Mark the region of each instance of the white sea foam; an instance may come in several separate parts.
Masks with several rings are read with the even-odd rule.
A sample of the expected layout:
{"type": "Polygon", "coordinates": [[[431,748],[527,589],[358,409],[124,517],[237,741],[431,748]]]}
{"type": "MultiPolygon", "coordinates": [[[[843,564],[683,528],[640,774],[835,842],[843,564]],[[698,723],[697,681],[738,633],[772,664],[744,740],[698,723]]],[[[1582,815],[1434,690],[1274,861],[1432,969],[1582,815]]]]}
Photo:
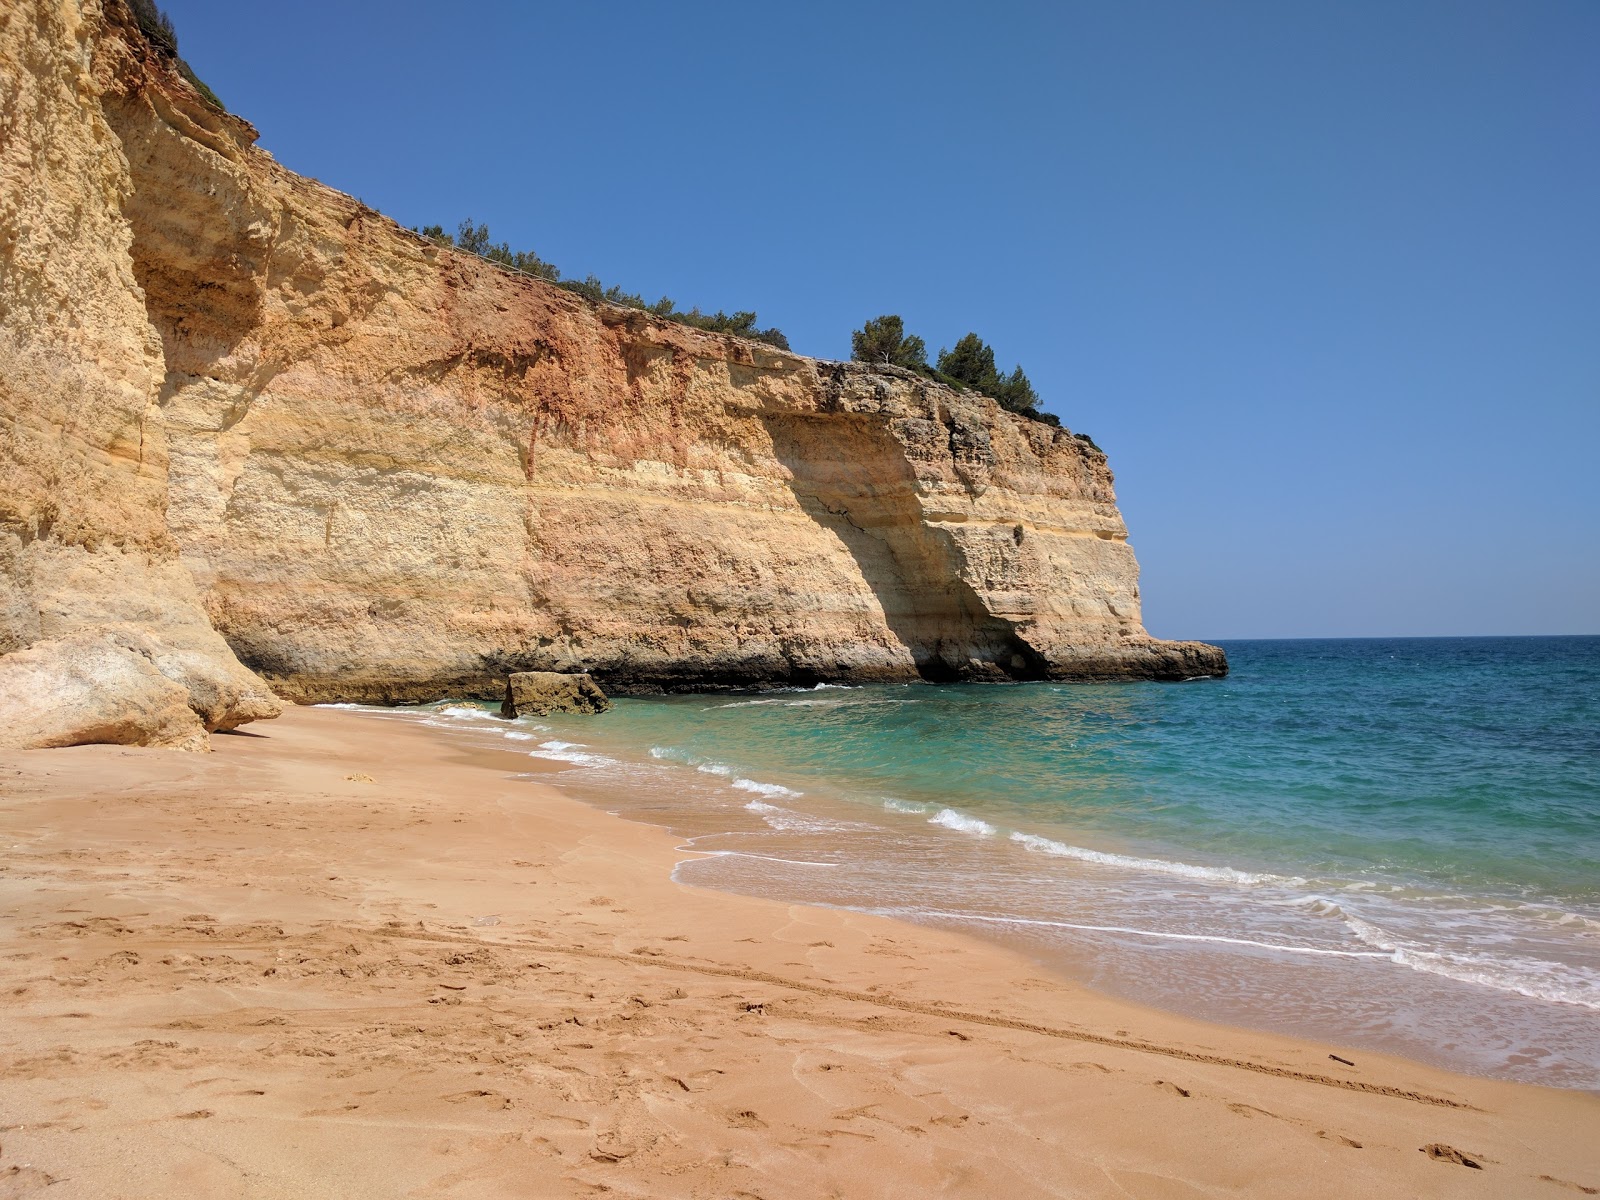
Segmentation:
{"type": "Polygon", "coordinates": [[[1270,901],[1268,902],[1302,910],[1312,916],[1342,919],[1347,916],[1345,909],[1335,900],[1319,895],[1312,894],[1295,898],[1287,901],[1270,901]]]}
{"type": "Polygon", "coordinates": [[[1173,875],[1187,878],[1249,887],[1269,884],[1284,886],[1303,886],[1306,881],[1295,877],[1241,871],[1234,868],[1199,866],[1175,861],[1132,857],[1075,846],[1027,833],[1013,832],[1010,839],[1038,853],[1126,869],[1173,875]]]}
{"type": "Polygon", "coordinates": [[[838,863],[819,862],[808,860],[797,860],[775,856],[755,854],[741,851],[725,850],[696,850],[690,844],[677,847],[677,851],[710,857],[733,857],[746,858],[804,866],[830,868],[839,867],[838,863]]]}
{"type": "Polygon", "coordinates": [[[882,915],[919,918],[932,918],[1033,927],[1059,928],[1137,936],[1149,939],[1229,944],[1286,953],[1331,957],[1376,959],[1389,958],[1388,954],[1375,951],[1354,951],[1276,943],[1217,935],[1192,934],[1118,926],[1084,924],[1062,921],[1015,917],[1001,917],[933,910],[868,910],[882,915]]]}
{"type": "Polygon", "coordinates": [[[584,766],[616,766],[618,761],[607,756],[586,751],[581,744],[552,740],[543,743],[538,747],[527,752],[530,756],[584,766]]]}
{"type": "Polygon", "coordinates": [[[921,815],[928,811],[928,805],[900,800],[890,797],[883,800],[883,808],[888,811],[900,813],[921,815]]]}
{"type": "Polygon", "coordinates": [[[799,797],[802,793],[777,784],[765,783],[744,778],[735,778],[732,782],[733,787],[740,790],[768,796],[799,797]]]}
{"type": "Polygon", "coordinates": [[[418,710],[411,708],[402,708],[386,705],[374,705],[351,702],[331,702],[314,705],[314,707],[351,711],[388,718],[399,716],[408,717],[418,710]]]}
{"type": "Polygon", "coordinates": [[[1539,1000],[1571,1004],[1600,1011],[1600,976],[1589,970],[1523,958],[1499,958],[1406,945],[1402,939],[1366,921],[1347,915],[1344,923],[1358,939],[1383,951],[1395,962],[1412,969],[1539,1000]]]}
{"type": "Polygon", "coordinates": [[[835,820],[810,815],[769,803],[760,799],[752,799],[743,806],[746,810],[758,814],[771,829],[780,832],[820,833],[824,832],[839,833],[872,828],[859,823],[835,820]]]}
{"type": "Polygon", "coordinates": [[[703,773],[726,778],[734,774],[734,768],[726,764],[703,759],[685,750],[671,746],[650,746],[648,752],[653,759],[691,766],[703,773]]]}
{"type": "Polygon", "coordinates": [[[446,705],[438,709],[433,710],[436,714],[451,717],[460,720],[483,721],[495,721],[503,719],[481,709],[475,707],[460,705],[446,705]]]}
{"type": "Polygon", "coordinates": [[[513,730],[504,732],[503,736],[508,739],[521,741],[534,740],[538,734],[513,730]]]}
{"type": "Polygon", "coordinates": [[[945,808],[929,819],[929,823],[961,832],[983,836],[991,836],[996,832],[996,828],[987,822],[950,808],[945,808]]]}

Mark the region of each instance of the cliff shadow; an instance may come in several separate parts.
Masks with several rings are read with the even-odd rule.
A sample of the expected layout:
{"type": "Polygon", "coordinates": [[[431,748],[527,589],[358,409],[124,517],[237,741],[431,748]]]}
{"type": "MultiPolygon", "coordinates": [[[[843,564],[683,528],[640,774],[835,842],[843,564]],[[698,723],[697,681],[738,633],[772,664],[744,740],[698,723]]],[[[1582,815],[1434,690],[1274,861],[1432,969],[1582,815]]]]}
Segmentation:
{"type": "Polygon", "coordinates": [[[1011,622],[989,613],[977,593],[962,577],[961,552],[948,534],[924,524],[915,471],[904,447],[877,417],[859,414],[762,413],[761,417],[778,460],[791,471],[790,486],[803,512],[840,539],[879,602],[890,631],[909,651],[920,676],[935,683],[967,679],[1042,678],[1046,667],[1038,653],[1018,636],[1011,622]]]}

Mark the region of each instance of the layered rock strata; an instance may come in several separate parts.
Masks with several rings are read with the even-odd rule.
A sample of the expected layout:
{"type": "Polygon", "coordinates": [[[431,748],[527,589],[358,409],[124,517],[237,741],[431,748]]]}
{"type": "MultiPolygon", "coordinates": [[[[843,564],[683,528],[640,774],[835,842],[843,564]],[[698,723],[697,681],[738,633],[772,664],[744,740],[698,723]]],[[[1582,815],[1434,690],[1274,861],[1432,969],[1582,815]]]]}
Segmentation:
{"type": "Polygon", "coordinates": [[[163,344],[139,283],[128,209],[135,188],[97,71],[102,49],[116,46],[124,57],[149,52],[94,6],[30,1],[0,8],[0,656],[0,745],[54,745],[93,740],[204,747],[207,731],[277,715],[281,704],[258,677],[243,667],[213,626],[166,523],[170,460],[161,401],[167,375],[163,344]]]}
{"type": "Polygon", "coordinates": [[[1141,627],[1137,571],[1104,456],[1086,441],[904,372],[820,361],[606,307],[423,240],[348,197],[283,169],[256,147],[250,125],[212,109],[140,35],[120,0],[21,0],[0,15],[0,388],[0,651],[115,625],[184,650],[193,710],[212,729],[272,712],[273,698],[236,658],[291,700],[415,701],[450,695],[499,698],[508,671],[589,670],[610,690],[896,680],[1177,678],[1225,671],[1216,647],[1152,640],[1141,627]]]}

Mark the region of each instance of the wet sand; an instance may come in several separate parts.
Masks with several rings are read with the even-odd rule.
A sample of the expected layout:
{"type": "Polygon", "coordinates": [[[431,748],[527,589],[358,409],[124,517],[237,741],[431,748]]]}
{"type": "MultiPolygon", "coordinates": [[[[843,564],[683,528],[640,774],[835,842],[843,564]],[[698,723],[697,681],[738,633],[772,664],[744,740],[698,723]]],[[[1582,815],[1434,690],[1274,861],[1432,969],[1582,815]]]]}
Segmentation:
{"type": "Polygon", "coordinates": [[[660,830],[610,817],[525,778],[530,760],[504,751],[466,751],[433,730],[336,711],[296,708],[279,721],[216,739],[210,756],[104,746],[0,755],[0,1196],[581,1196],[606,1192],[641,1197],[1199,1196],[1575,1196],[1600,1192],[1600,1098],[1462,1077],[1398,1059],[1204,1024],[1093,994],[993,944],[862,915],[701,891],[671,882],[675,841],[660,830]]]}

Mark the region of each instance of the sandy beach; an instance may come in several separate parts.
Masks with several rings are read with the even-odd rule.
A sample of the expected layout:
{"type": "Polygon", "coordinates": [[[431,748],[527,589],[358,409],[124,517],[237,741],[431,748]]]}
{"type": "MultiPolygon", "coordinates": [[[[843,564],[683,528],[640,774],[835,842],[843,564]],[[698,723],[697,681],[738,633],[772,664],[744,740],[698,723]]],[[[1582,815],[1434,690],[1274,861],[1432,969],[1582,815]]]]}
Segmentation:
{"type": "Polygon", "coordinates": [[[339,711],[302,708],[215,742],[214,754],[99,746],[0,755],[0,982],[7,1004],[0,1044],[0,1196],[575,1196],[605,1193],[639,1197],[1194,1196],[1567,1196],[1600,1193],[1600,1098],[1457,1076],[1411,1062],[1193,1022],[1088,992],[1019,956],[980,942],[865,915],[697,891],[670,880],[679,853],[668,834],[596,811],[527,776],[530,760],[507,752],[465,752],[435,731],[339,711]]]}

